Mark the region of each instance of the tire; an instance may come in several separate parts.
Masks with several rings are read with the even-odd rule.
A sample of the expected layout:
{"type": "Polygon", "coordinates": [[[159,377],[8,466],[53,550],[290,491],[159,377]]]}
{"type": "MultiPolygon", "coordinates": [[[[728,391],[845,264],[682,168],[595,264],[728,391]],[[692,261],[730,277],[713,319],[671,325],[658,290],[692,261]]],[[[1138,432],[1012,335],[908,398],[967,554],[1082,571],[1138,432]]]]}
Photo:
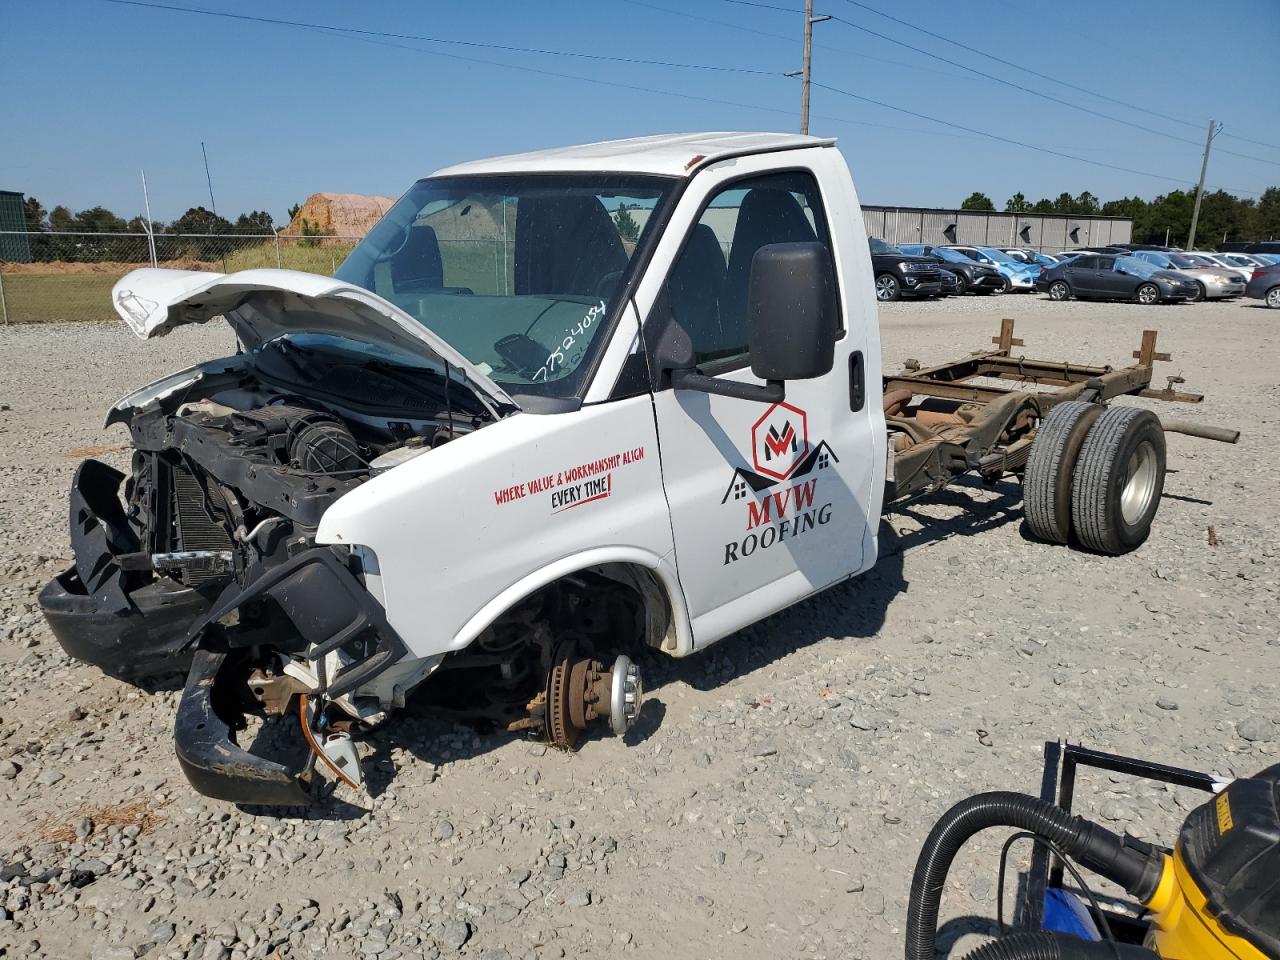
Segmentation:
{"type": "Polygon", "coordinates": [[[1007,277],[1002,277],[1002,284],[999,292],[1002,294],[1008,294],[1012,289],[1012,281],[1007,277]]]}
{"type": "Polygon", "coordinates": [[[1148,410],[1129,406],[1109,408],[1093,423],[1079,452],[1072,482],[1072,530],[1082,546],[1103,554],[1120,555],[1139,547],[1147,538],[1162,495],[1166,469],[1166,449],[1164,433],[1158,418],[1148,410]]]}
{"type": "Polygon", "coordinates": [[[1135,292],[1135,298],[1138,303],[1145,305],[1151,305],[1159,303],[1160,299],[1160,290],[1155,284],[1145,283],[1139,286],[1135,292]]]}
{"type": "Polygon", "coordinates": [[[1105,409],[1099,404],[1080,401],[1067,401],[1058,404],[1040,424],[1030,450],[1023,480],[1024,515],[1029,532],[1037,539],[1045,542],[1064,544],[1069,541],[1071,530],[1072,480],[1078,454],[1093,423],[1105,409]]]}
{"type": "Polygon", "coordinates": [[[959,282],[959,286],[954,295],[960,296],[969,292],[968,282],[963,274],[957,273],[956,276],[959,282]]]}
{"type": "Polygon", "coordinates": [[[1264,297],[1265,304],[1270,308],[1280,309],[1280,286],[1276,286],[1268,290],[1264,297]]]}
{"type": "Polygon", "coordinates": [[[1202,302],[1207,300],[1207,291],[1203,283],[1197,282],[1198,292],[1196,296],[1192,298],[1191,302],[1202,302]]]}
{"type": "Polygon", "coordinates": [[[897,278],[890,274],[886,273],[878,275],[875,279],[875,291],[877,300],[881,302],[891,302],[898,301],[901,297],[901,286],[897,278]]]}
{"type": "Polygon", "coordinates": [[[1048,291],[1050,299],[1056,301],[1065,301],[1071,298],[1071,291],[1069,286],[1064,280],[1057,280],[1050,284],[1048,291]]]}

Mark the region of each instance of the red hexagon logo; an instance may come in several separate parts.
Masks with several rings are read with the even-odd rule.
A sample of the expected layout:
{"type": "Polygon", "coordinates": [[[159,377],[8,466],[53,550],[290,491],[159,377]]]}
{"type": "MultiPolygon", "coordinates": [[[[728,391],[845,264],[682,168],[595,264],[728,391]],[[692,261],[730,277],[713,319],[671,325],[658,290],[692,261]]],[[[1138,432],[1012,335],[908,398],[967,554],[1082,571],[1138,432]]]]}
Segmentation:
{"type": "Polygon", "coordinates": [[[802,462],[809,450],[807,430],[807,416],[804,410],[785,402],[772,405],[752,427],[753,464],[758,473],[784,481],[802,462]]]}

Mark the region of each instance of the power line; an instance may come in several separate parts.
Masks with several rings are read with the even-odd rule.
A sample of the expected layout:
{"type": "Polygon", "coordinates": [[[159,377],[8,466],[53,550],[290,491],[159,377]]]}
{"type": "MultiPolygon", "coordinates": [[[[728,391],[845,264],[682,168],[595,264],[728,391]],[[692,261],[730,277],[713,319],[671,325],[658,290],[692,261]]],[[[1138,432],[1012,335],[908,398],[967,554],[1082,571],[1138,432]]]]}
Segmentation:
{"type": "MultiPolygon", "coordinates": [[[[626,4],[645,8],[700,22],[728,28],[763,37],[794,43],[795,38],[790,35],[762,30],[725,20],[692,13],[640,0],[622,0],[626,4]]],[[[815,42],[814,47],[820,49],[855,57],[865,60],[901,67],[915,71],[924,71],[947,77],[958,77],[962,75],[949,71],[932,69],[907,62],[869,55],[846,48],[815,42]]],[[[799,10],[768,5],[768,8],[798,14],[799,10]]],[[[743,5],[766,7],[759,3],[747,3],[743,0],[743,5]]]]}
{"type": "Polygon", "coordinates": [[[747,74],[763,76],[782,76],[782,71],[769,71],[750,68],[688,63],[539,48],[521,47],[494,43],[379,31],[209,10],[144,0],[102,0],[114,4],[297,28],[344,34],[498,50],[504,52],[522,53],[641,65],[747,74]]]}
{"type": "MultiPolygon", "coordinates": [[[[1198,129],[1201,124],[1181,118],[1163,114],[1149,107],[1139,106],[1040,72],[963,43],[886,13],[858,0],[845,0],[846,3],[941,41],[1057,84],[1073,89],[1079,92],[1172,122],[1198,129]]],[[[1277,145],[1228,134],[1223,135],[1273,149],[1280,149],[1277,145]]]]}
{"type": "MultiPolygon", "coordinates": [[[[740,102],[580,75],[436,50],[427,50],[398,42],[409,35],[387,35],[376,31],[352,30],[324,25],[274,19],[134,0],[103,0],[112,3],[147,8],[152,8],[317,31],[327,35],[403,49],[431,56],[503,68],[608,87],[745,109],[794,116],[793,110],[740,102]]],[[[1076,156],[1054,149],[1023,142],[927,115],[815,81],[813,85],[837,94],[967,133],[1079,162],[1169,182],[1190,183],[1186,179],[1160,175],[1076,156]]],[[[820,117],[835,122],[861,126],[888,127],[883,124],[832,117],[820,117]]],[[[1255,191],[1237,190],[1233,192],[1257,195],[1255,191]]],[[[930,133],[930,131],[908,130],[913,133],[930,133]]]]}
{"type": "MultiPolygon", "coordinates": [[[[831,19],[845,26],[965,71],[985,79],[1075,110],[1141,131],[1173,140],[1196,147],[1200,146],[1199,141],[1159,130],[1078,104],[977,69],[851,21],[838,15],[829,15],[831,19]]],[[[794,10],[789,7],[752,0],[724,0],[724,2],[792,14],[794,10]]],[[[1280,166],[1280,161],[1270,160],[1236,152],[1220,149],[1219,153],[1228,154],[1271,166],[1280,166]]],[[[940,36],[929,31],[918,28],[931,36],[940,36]]],[[[1152,115],[1163,118],[1165,116],[1151,111],[1152,115]]],[[[890,16],[895,22],[906,23],[890,16]]]]}
{"type": "MultiPolygon", "coordinates": [[[[1195,183],[1185,178],[1157,174],[1081,157],[1051,148],[1039,146],[931,116],[812,80],[812,85],[836,94],[932,122],[937,123],[997,141],[1074,161],[1150,178],[1179,183],[1195,183]]],[[[1239,190],[1232,187],[1233,192],[1256,195],[1256,191],[1239,190]]]]}

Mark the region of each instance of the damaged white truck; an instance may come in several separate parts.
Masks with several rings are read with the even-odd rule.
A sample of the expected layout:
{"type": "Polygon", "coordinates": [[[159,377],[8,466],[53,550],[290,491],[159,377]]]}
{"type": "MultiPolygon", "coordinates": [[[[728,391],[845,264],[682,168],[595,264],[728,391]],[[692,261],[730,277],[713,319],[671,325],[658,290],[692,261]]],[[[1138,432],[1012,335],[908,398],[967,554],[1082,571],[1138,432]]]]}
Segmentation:
{"type": "Polygon", "coordinates": [[[1197,396],[1151,386],[1156,338],[1149,332],[1133,365],[1118,369],[1014,357],[1011,324],[993,350],[881,380],[878,322],[867,239],[851,175],[832,141],[781,134],[708,134],[637,139],[461,164],[417,182],[329,278],[275,269],[225,274],[147,269],[128,274],[113,289],[114,307],[142,339],[223,316],[237,334],[239,352],[169,376],[118,401],[106,421],[128,426],[134,451],[130,476],[91,459],[77,469],[69,507],[75,564],[42,591],[41,607],[67,652],[125,679],[189,668],[176,722],[177,757],[193,786],[206,795],[244,803],[302,804],[361,777],[352,737],[386,721],[412,691],[447,709],[570,746],[594,723],[622,734],[641,708],[641,678],[625,651],[646,647],[682,657],[875,564],[883,504],[938,489],[961,474],[1024,479],[1028,528],[1039,538],[1119,554],[1145,540],[1164,486],[1164,429],[1234,441],[1232,434],[1105,402],[1123,393],[1193,402],[1197,396]],[[278,763],[237,742],[250,712],[298,724],[298,763],[278,763]]]}

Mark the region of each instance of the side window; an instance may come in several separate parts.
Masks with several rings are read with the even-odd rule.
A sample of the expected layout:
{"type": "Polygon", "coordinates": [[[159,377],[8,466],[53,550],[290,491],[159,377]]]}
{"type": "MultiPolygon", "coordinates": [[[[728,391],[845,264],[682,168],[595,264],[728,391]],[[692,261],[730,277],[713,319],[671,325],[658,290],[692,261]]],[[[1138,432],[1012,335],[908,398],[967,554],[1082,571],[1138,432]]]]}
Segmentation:
{"type": "Polygon", "coordinates": [[[1100,270],[1107,271],[1113,270],[1116,262],[1114,257],[1099,257],[1097,260],[1096,268],[1100,270]]]}
{"type": "Polygon", "coordinates": [[[747,293],[752,261],[759,248],[773,243],[821,241],[830,249],[829,232],[816,181],[810,173],[794,171],[731,182],[710,198],[667,279],[672,316],[690,335],[698,365],[713,365],[718,371],[741,365],[748,353],[747,293]]]}
{"type": "Polygon", "coordinates": [[[1098,260],[1096,257],[1080,256],[1071,261],[1071,267],[1085,270],[1097,268],[1098,260]]]}

